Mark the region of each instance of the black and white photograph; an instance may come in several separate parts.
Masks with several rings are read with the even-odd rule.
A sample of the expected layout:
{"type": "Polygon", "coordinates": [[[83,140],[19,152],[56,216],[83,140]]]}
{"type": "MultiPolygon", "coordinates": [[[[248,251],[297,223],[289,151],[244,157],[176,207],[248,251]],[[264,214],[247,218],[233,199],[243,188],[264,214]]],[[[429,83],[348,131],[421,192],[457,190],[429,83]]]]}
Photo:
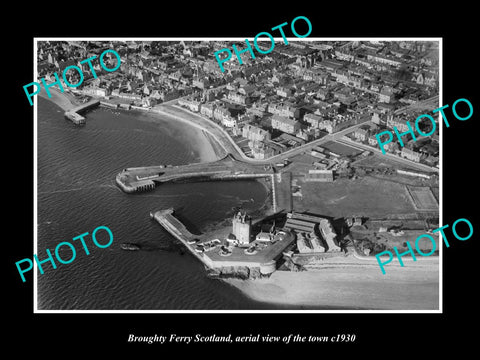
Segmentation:
{"type": "MultiPolygon", "coordinates": [[[[439,104],[441,53],[441,39],[375,39],[331,40],[264,38],[257,39],[177,40],[62,40],[36,39],[38,80],[28,91],[40,90],[37,96],[37,259],[47,258],[46,248],[55,256],[41,265],[44,275],[37,271],[37,310],[440,310],[439,226],[440,148],[439,132],[443,124],[434,114],[439,104]],[[74,239],[60,247],[57,239],[74,239]]],[[[468,114],[468,104],[458,104],[459,114],[468,114]]]]}
{"type": "Polygon", "coordinates": [[[9,226],[4,237],[5,352],[19,356],[66,356],[155,358],[196,356],[343,357],[388,356],[436,357],[450,348],[467,353],[475,346],[476,330],[470,324],[475,316],[478,237],[476,154],[479,105],[474,8],[469,4],[385,3],[171,3],[130,3],[60,4],[51,3],[26,4],[13,14],[15,26],[5,20],[2,63],[6,80],[3,91],[4,224],[9,226]]]}

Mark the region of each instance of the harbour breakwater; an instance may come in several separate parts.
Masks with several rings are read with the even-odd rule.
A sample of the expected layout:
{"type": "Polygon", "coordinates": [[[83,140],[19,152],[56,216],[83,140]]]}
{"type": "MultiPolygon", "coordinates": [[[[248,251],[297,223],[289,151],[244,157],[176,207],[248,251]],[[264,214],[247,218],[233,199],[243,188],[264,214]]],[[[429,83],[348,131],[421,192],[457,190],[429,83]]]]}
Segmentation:
{"type": "Polygon", "coordinates": [[[203,263],[209,276],[223,278],[256,279],[255,278],[267,277],[277,270],[277,262],[282,256],[284,250],[294,242],[294,236],[290,233],[283,239],[254,255],[246,255],[243,248],[233,248],[228,256],[222,255],[221,251],[223,246],[223,241],[219,239],[211,239],[212,234],[193,235],[174,215],[174,209],[170,208],[150,213],[150,217],[158,222],[162,227],[183,244],[190,253],[203,263]]]}
{"type": "Polygon", "coordinates": [[[128,193],[155,189],[156,183],[186,181],[203,181],[249,179],[256,179],[268,177],[272,177],[273,173],[272,167],[265,165],[255,165],[244,163],[234,159],[231,155],[227,155],[222,159],[217,161],[205,163],[199,163],[175,166],[168,165],[128,168],[122,170],[116,177],[116,182],[122,190],[128,193]]]}
{"type": "Polygon", "coordinates": [[[132,193],[153,190],[159,183],[170,182],[193,182],[225,180],[257,179],[255,180],[266,179],[270,184],[272,199],[272,203],[273,213],[282,209],[288,211],[292,211],[291,184],[291,174],[288,172],[278,173],[275,168],[275,164],[252,164],[237,160],[230,154],[221,159],[213,162],[192,164],[175,166],[167,165],[162,165],[143,167],[127,168],[122,170],[116,177],[116,183],[126,193],[132,193]]]}

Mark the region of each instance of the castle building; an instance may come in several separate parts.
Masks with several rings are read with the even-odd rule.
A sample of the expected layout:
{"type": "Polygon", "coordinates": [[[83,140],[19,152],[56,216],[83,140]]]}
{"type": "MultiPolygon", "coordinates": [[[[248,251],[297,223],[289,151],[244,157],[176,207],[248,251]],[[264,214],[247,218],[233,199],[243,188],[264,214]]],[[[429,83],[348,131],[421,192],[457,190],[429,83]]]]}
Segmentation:
{"type": "Polygon", "coordinates": [[[246,213],[242,214],[240,211],[232,218],[232,232],[240,244],[249,244],[251,240],[251,219],[246,213]]]}

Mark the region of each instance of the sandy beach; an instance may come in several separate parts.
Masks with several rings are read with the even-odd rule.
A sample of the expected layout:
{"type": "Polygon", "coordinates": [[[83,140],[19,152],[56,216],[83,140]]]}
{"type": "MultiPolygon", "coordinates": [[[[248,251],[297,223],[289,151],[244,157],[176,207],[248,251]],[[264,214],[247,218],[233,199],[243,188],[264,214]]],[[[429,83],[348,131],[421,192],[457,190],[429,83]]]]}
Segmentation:
{"type": "Polygon", "coordinates": [[[225,154],[223,150],[215,140],[201,128],[196,126],[186,119],[171,114],[167,112],[161,111],[161,109],[155,108],[146,112],[153,121],[160,123],[168,122],[172,126],[174,126],[181,131],[181,140],[187,142],[197,151],[200,161],[201,162],[210,162],[215,161],[225,156],[225,154]]]}
{"type": "Polygon", "coordinates": [[[50,101],[54,102],[54,103],[65,111],[69,110],[73,108],[78,105],[78,104],[75,99],[75,95],[65,92],[61,93],[60,91],[54,88],[50,88],[51,97],[50,99],[46,93],[41,91],[38,95],[39,96],[50,101]]]}
{"type": "Polygon", "coordinates": [[[439,310],[439,283],[438,258],[432,261],[414,262],[405,263],[405,267],[394,265],[388,266],[386,275],[382,275],[377,263],[359,264],[356,259],[342,258],[336,258],[331,263],[327,262],[316,269],[300,272],[278,271],[272,274],[270,278],[251,280],[225,279],[226,282],[236,287],[253,299],[264,302],[303,306],[307,309],[340,308],[375,310],[439,310]]]}

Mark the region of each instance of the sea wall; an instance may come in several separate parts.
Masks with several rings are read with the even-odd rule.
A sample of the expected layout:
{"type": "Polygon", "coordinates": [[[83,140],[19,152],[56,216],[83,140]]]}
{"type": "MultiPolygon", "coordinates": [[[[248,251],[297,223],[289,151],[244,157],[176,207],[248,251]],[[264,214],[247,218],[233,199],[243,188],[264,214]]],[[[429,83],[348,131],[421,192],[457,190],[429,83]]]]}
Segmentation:
{"type": "Polygon", "coordinates": [[[232,278],[244,280],[251,279],[265,278],[270,276],[270,274],[262,274],[259,267],[234,266],[230,266],[228,267],[219,267],[211,269],[208,269],[208,275],[215,278],[226,278],[224,279],[232,278]]]}

